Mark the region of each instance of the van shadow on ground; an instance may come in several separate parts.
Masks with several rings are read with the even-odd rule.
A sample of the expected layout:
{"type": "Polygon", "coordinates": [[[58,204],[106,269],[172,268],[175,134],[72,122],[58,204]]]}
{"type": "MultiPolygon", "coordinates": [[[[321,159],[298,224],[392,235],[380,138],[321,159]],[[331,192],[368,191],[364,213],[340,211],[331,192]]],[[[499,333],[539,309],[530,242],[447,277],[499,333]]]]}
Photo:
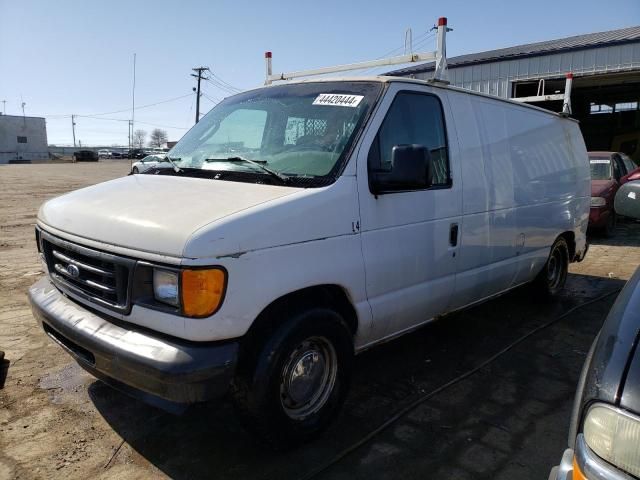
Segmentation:
{"type": "MultiPolygon", "coordinates": [[[[168,414],[130,398],[97,381],[89,387],[89,396],[108,423],[136,452],[173,479],[212,477],[223,479],[301,478],[358,440],[405,405],[472,368],[528,332],[577,305],[602,294],[621,288],[624,282],[610,278],[570,275],[567,294],[551,302],[538,301],[526,286],[500,298],[430,324],[415,332],[358,356],[352,388],[341,416],[319,440],[286,453],[274,453],[242,429],[227,401],[193,407],[180,417],[168,414]]],[[[573,394],[584,357],[616,295],[577,311],[525,341],[483,370],[424,403],[388,429],[323,473],[319,478],[484,478],[545,478],[553,464],[558,462],[564,449],[573,394]]]]}

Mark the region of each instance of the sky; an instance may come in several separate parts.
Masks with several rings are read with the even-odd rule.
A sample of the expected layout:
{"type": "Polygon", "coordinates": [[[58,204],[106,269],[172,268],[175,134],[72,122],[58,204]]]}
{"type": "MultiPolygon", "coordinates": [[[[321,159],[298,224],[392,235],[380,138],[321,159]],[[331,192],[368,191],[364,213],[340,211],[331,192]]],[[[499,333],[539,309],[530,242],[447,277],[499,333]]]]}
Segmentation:
{"type": "Polygon", "coordinates": [[[417,50],[434,50],[435,39],[427,33],[441,15],[448,17],[451,30],[447,37],[447,57],[550,39],[640,25],[640,0],[538,0],[529,2],[485,0],[481,2],[450,0],[437,2],[429,0],[364,1],[354,0],[291,1],[135,0],[0,0],[0,109],[6,99],[6,114],[21,115],[23,101],[25,115],[46,117],[49,144],[73,144],[70,114],[76,114],[76,139],[86,145],[126,145],[132,101],[133,57],[136,53],[135,126],[148,132],[157,127],[167,130],[170,140],[178,140],[195,121],[194,67],[207,66],[216,77],[202,84],[201,112],[208,112],[216,102],[236,91],[257,87],[264,82],[264,51],[273,51],[274,73],[368,60],[394,53],[402,53],[406,28],[411,28],[417,50]]]}

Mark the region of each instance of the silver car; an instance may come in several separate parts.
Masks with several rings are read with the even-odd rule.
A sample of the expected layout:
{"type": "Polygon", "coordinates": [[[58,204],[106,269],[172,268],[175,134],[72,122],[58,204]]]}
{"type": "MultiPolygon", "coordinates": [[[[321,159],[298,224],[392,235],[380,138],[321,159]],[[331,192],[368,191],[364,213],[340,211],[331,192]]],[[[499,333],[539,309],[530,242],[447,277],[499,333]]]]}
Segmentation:
{"type": "Polygon", "coordinates": [[[149,155],[138,161],[133,163],[131,171],[132,174],[144,173],[146,171],[152,168],[171,168],[172,166],[170,162],[166,158],[166,154],[152,154],[154,155],[149,155]]]}

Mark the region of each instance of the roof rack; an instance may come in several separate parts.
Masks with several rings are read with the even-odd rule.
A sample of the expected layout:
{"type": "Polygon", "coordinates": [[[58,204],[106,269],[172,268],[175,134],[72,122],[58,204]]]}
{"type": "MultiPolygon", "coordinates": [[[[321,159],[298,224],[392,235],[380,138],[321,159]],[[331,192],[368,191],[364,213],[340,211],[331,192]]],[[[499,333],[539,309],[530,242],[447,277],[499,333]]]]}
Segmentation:
{"type": "Polygon", "coordinates": [[[290,72],[284,72],[276,74],[272,74],[272,52],[265,52],[266,75],[265,85],[270,85],[273,81],[288,80],[296,78],[327,74],[375,67],[427,61],[435,61],[435,68],[433,81],[443,82],[448,83],[447,76],[446,45],[446,32],[452,30],[447,25],[447,17],[439,17],[437,25],[437,46],[435,51],[419,53],[413,53],[375,60],[314,69],[290,72]]]}
{"type": "Polygon", "coordinates": [[[547,101],[562,100],[563,104],[561,114],[566,116],[571,115],[571,95],[573,76],[572,72],[568,72],[566,75],[566,80],[564,93],[546,95],[544,94],[545,84],[545,79],[539,79],[538,86],[537,95],[525,97],[513,97],[510,99],[519,102],[531,103],[547,101]]]}

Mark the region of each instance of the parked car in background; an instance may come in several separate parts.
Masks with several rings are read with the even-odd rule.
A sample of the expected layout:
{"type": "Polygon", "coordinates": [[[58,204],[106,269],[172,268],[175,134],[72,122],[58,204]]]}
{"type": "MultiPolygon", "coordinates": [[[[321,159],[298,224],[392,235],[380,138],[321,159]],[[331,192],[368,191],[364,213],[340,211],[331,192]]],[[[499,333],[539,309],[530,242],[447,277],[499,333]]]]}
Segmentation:
{"type": "Polygon", "coordinates": [[[617,152],[588,152],[591,172],[591,204],[589,220],[589,228],[598,229],[608,237],[614,234],[617,221],[617,214],[614,207],[614,199],[619,187],[629,181],[640,179],[640,168],[625,154],[617,152]]]}
{"type": "MultiPolygon", "coordinates": [[[[568,446],[562,457],[561,463],[551,471],[549,480],[627,480],[640,477],[640,349],[638,345],[640,338],[640,267],[625,286],[609,313],[587,356],[578,385],[571,419],[568,446]]],[[[640,181],[626,183],[617,191],[614,207],[619,214],[640,220],[640,181]]]]}
{"type": "Polygon", "coordinates": [[[355,354],[409,332],[434,319],[500,295],[523,284],[534,283],[537,299],[562,292],[570,264],[586,255],[590,178],[585,145],[577,121],[541,109],[437,83],[406,78],[371,77],[356,81],[347,79],[292,82],[260,88],[226,98],[201,119],[168,154],[180,167],[156,169],[155,174],[127,176],[50,199],[39,209],[36,238],[46,275],[28,290],[33,312],[44,331],[95,376],[147,401],[187,404],[222,397],[229,393],[247,426],[277,446],[296,445],[319,434],[336,416],[348,392],[355,354]],[[531,158],[541,158],[533,169],[531,158]]]}
{"type": "Polygon", "coordinates": [[[141,159],[147,156],[148,154],[149,153],[145,150],[141,149],[133,149],[128,151],[128,158],[131,159],[141,159]]]}
{"type": "Polygon", "coordinates": [[[149,155],[145,157],[141,160],[133,163],[131,171],[132,174],[144,173],[146,171],[152,168],[171,168],[172,166],[170,162],[166,159],[166,155],[162,154],[163,155],[158,154],[154,155],[149,155]]]}
{"type": "Polygon", "coordinates": [[[106,149],[102,149],[98,150],[98,157],[101,158],[112,158],[112,153],[110,150],[106,149]]]}
{"type": "Polygon", "coordinates": [[[111,153],[111,157],[115,159],[118,159],[123,158],[123,154],[120,152],[116,151],[112,151],[111,153]]]}
{"type": "Polygon", "coordinates": [[[99,156],[95,151],[91,150],[80,150],[73,153],[74,161],[78,162],[85,161],[99,161],[99,156]]]}

